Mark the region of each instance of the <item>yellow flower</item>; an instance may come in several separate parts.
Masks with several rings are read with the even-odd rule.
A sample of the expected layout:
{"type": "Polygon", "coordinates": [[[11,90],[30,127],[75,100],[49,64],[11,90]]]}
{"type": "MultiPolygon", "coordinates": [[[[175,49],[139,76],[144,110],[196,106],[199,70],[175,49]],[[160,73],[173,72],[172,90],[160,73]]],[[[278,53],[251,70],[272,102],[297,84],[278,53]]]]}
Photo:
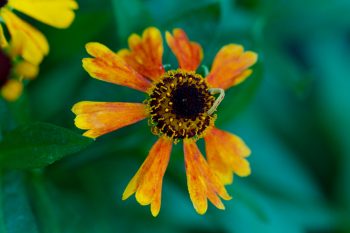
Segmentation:
{"type": "Polygon", "coordinates": [[[72,22],[75,16],[73,10],[78,8],[78,4],[73,0],[0,0],[0,17],[5,23],[12,37],[17,34],[18,31],[22,32],[27,41],[27,45],[24,49],[22,54],[24,59],[34,64],[38,64],[42,61],[43,57],[49,53],[49,46],[47,40],[43,34],[29,24],[22,20],[14,14],[13,10],[17,10],[42,22],[51,26],[59,28],[67,28],[72,22]]]}
{"type": "Polygon", "coordinates": [[[22,32],[17,32],[15,36],[14,36],[9,44],[3,35],[2,37],[2,28],[0,24],[0,93],[3,98],[9,101],[14,101],[18,99],[22,92],[23,86],[22,81],[32,79],[37,75],[38,71],[38,66],[29,62],[25,60],[21,57],[24,48],[28,42],[22,32]]]}
{"type": "Polygon", "coordinates": [[[159,214],[161,203],[161,193],[163,177],[168,164],[173,143],[183,141],[188,189],[194,207],[199,214],[204,214],[207,209],[207,200],[211,201],[218,209],[225,209],[221,199],[227,200],[231,199],[224,186],[231,183],[234,172],[240,176],[246,176],[250,174],[250,168],[246,158],[251,152],[239,137],[213,127],[216,117],[213,113],[223,97],[224,90],[245,80],[253,72],[249,69],[257,60],[257,54],[249,51],[245,52],[241,45],[231,44],[223,47],[217,54],[212,66],[211,72],[204,78],[195,72],[204,56],[200,45],[190,41],[184,31],[180,29],[175,29],[172,34],[166,32],[166,39],[169,46],[177,58],[180,69],[165,71],[162,64],[163,44],[161,33],[157,28],[151,27],[145,30],[142,36],[132,34],[129,38],[129,49],[123,49],[116,54],[100,43],[88,43],[86,47],[87,51],[93,58],[83,58],[83,66],[92,77],[104,81],[125,86],[144,92],[148,95],[144,103],[100,102],[91,102],[85,101],[75,104],[72,110],[76,115],[75,124],[78,128],[88,130],[83,134],[88,137],[95,138],[120,128],[137,122],[145,118],[150,118],[152,132],[160,137],[152,147],[147,158],[126,188],[123,195],[124,200],[134,194],[141,205],[151,205],[151,211],[154,216],[159,214]],[[195,142],[201,138],[205,138],[207,162],[195,142]],[[216,93],[220,93],[220,97],[214,98],[216,93]]]}

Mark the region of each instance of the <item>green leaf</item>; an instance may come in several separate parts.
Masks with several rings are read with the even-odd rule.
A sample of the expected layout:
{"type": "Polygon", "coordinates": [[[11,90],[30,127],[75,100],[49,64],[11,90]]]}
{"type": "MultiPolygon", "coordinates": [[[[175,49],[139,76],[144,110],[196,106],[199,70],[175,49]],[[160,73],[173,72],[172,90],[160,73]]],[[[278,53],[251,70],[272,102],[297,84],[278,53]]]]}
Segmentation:
{"type": "Polygon", "coordinates": [[[51,164],[67,155],[80,151],[92,142],[92,140],[77,134],[71,131],[61,127],[45,123],[33,123],[18,128],[5,136],[3,142],[0,143],[0,166],[5,168],[26,169],[44,167],[51,164]]]}

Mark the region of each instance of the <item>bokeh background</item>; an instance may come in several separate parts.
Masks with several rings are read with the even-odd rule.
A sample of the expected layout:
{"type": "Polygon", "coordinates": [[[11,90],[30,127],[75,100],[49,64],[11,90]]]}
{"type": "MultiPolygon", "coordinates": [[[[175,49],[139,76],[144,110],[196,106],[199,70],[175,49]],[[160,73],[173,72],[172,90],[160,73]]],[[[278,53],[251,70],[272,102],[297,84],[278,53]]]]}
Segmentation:
{"type": "MultiPolygon", "coordinates": [[[[0,173],[0,233],[57,233],[174,232],[195,233],[282,232],[290,233],[307,232],[350,232],[350,13],[350,0],[197,0],[193,1],[179,0],[78,0],[80,6],[73,24],[68,30],[57,30],[25,18],[45,33],[51,45],[51,52],[42,64],[39,77],[27,85],[25,92],[20,100],[10,104],[0,99],[0,152],[10,144],[22,149],[21,155],[24,159],[29,149],[35,156],[36,146],[34,142],[30,148],[22,147],[23,138],[47,135],[55,134],[40,124],[37,129],[33,129],[33,122],[45,122],[66,128],[77,133],[81,133],[74,125],[74,116],[70,110],[73,104],[82,100],[105,101],[142,101],[146,96],[134,90],[91,79],[81,66],[81,59],[88,56],[84,48],[85,43],[98,40],[116,51],[127,46],[127,38],[132,32],[141,33],[147,26],[158,26],[163,33],[176,27],[182,27],[192,40],[198,41],[204,47],[205,57],[203,63],[209,67],[217,51],[225,44],[238,43],[259,54],[259,61],[254,67],[254,73],[246,82],[229,90],[218,110],[217,126],[241,136],[252,150],[251,161],[252,175],[246,178],[235,177],[234,183],[226,188],[234,199],[225,203],[226,211],[221,211],[210,206],[205,216],[199,216],[193,209],[187,190],[181,142],[175,146],[164,180],[161,213],[156,219],[152,217],[148,207],[142,207],[132,198],[122,202],[121,196],[126,185],[142,163],[156,138],[150,133],[146,120],[137,124],[99,138],[84,149],[65,157],[49,166],[39,169],[28,169],[14,162],[0,173]],[[12,131],[19,126],[23,127],[19,130],[12,131]]],[[[163,62],[177,68],[175,59],[166,46],[163,62]]],[[[48,155],[61,146],[44,145],[48,155]]]]}

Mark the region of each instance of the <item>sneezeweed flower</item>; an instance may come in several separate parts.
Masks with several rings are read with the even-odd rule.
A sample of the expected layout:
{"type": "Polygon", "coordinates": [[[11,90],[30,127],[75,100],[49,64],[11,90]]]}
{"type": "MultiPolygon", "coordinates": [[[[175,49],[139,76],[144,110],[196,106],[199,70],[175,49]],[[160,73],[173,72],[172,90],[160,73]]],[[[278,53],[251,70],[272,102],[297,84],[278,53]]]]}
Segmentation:
{"type": "Polygon", "coordinates": [[[78,4],[73,0],[0,0],[0,22],[4,21],[7,28],[12,38],[19,30],[28,41],[26,47],[23,48],[23,55],[24,59],[34,64],[39,64],[42,60],[44,56],[48,54],[49,50],[49,46],[47,40],[43,34],[29,24],[17,17],[15,13],[15,10],[25,14],[37,20],[54,27],[59,28],[66,28],[71,24],[74,19],[75,15],[73,10],[78,8],[78,4]]]}
{"type": "Polygon", "coordinates": [[[227,200],[231,199],[225,188],[225,184],[230,184],[234,173],[240,176],[246,176],[250,174],[250,168],[246,158],[250,154],[250,150],[240,138],[227,132],[218,129],[213,125],[217,116],[213,113],[222,99],[225,90],[245,80],[252,72],[249,68],[257,61],[257,55],[253,52],[244,52],[243,47],[235,44],[226,45],[218,52],[212,66],[211,72],[204,78],[199,74],[195,72],[204,56],[200,45],[190,41],[184,31],[176,28],[172,33],[166,32],[166,41],[177,58],[180,68],[166,72],[162,64],[163,46],[161,33],[158,29],[151,27],[145,30],[142,36],[132,34],[129,38],[129,49],[122,49],[116,54],[100,43],[88,43],[86,47],[87,51],[93,58],[83,58],[83,66],[93,78],[112,83],[129,87],[146,93],[147,97],[144,103],[104,102],[95,102],[85,101],[75,104],[72,109],[76,116],[75,123],[78,128],[88,130],[83,134],[88,137],[94,138],[134,123],[148,117],[150,121],[152,132],[160,138],[152,147],[148,156],[136,174],[128,184],[123,194],[124,200],[135,194],[137,201],[142,205],[151,205],[151,211],[154,216],[159,214],[161,203],[161,193],[163,177],[168,164],[173,143],[183,142],[188,189],[194,207],[198,213],[203,214],[207,211],[207,199],[220,209],[225,209],[221,199],[227,200]],[[197,139],[205,139],[207,160],[203,156],[196,144],[197,139]],[[219,93],[219,98],[214,97],[219,93]]]}
{"type": "Polygon", "coordinates": [[[23,88],[23,81],[33,79],[37,75],[38,71],[38,66],[27,61],[22,58],[23,49],[26,45],[27,41],[25,37],[20,31],[12,37],[12,38],[9,44],[5,38],[6,37],[1,36],[2,28],[0,24],[0,93],[2,97],[8,101],[14,101],[18,99],[22,92],[23,88]]]}

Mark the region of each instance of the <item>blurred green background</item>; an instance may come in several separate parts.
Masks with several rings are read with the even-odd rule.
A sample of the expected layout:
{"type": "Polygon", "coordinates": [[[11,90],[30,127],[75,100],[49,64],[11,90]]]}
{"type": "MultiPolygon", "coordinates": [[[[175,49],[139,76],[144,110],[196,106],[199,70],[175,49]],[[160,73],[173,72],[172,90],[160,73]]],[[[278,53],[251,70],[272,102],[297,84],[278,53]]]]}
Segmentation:
{"type": "MultiPolygon", "coordinates": [[[[175,232],[194,233],[285,232],[289,233],[306,232],[350,232],[350,21],[350,0],[344,0],[220,0],[171,1],[153,0],[78,0],[80,6],[74,24],[67,30],[54,29],[26,18],[46,34],[51,46],[51,52],[42,64],[39,77],[27,85],[24,95],[19,101],[9,104],[0,99],[0,163],[2,168],[0,178],[0,233],[56,233],[175,232]],[[238,43],[259,54],[259,62],[254,67],[254,74],[244,83],[229,90],[218,110],[217,126],[242,137],[252,150],[251,161],[252,175],[247,178],[236,177],[233,185],[226,187],[234,199],[225,203],[226,210],[222,211],[210,206],[205,216],[199,216],[193,208],[187,190],[181,143],[175,146],[164,179],[161,213],[156,219],[152,217],[148,207],[139,206],[133,197],[125,201],[121,200],[122,192],[145,158],[155,139],[145,121],[99,138],[94,143],[79,136],[81,131],[74,127],[74,116],[70,110],[73,104],[82,100],[105,101],[142,101],[146,96],[134,90],[91,79],[81,66],[81,59],[88,56],[84,48],[85,42],[100,41],[116,51],[127,46],[127,36],[134,32],[141,33],[147,26],[158,26],[163,33],[176,27],[182,27],[193,41],[198,41],[203,47],[205,55],[203,64],[210,66],[217,51],[225,44],[238,43]],[[37,162],[32,162],[30,156],[40,156],[37,162]],[[61,157],[70,154],[52,165],[46,166],[61,157]],[[47,122],[51,125],[37,123],[32,122],[47,122]]],[[[174,57],[166,46],[163,62],[177,66],[174,57]]]]}

